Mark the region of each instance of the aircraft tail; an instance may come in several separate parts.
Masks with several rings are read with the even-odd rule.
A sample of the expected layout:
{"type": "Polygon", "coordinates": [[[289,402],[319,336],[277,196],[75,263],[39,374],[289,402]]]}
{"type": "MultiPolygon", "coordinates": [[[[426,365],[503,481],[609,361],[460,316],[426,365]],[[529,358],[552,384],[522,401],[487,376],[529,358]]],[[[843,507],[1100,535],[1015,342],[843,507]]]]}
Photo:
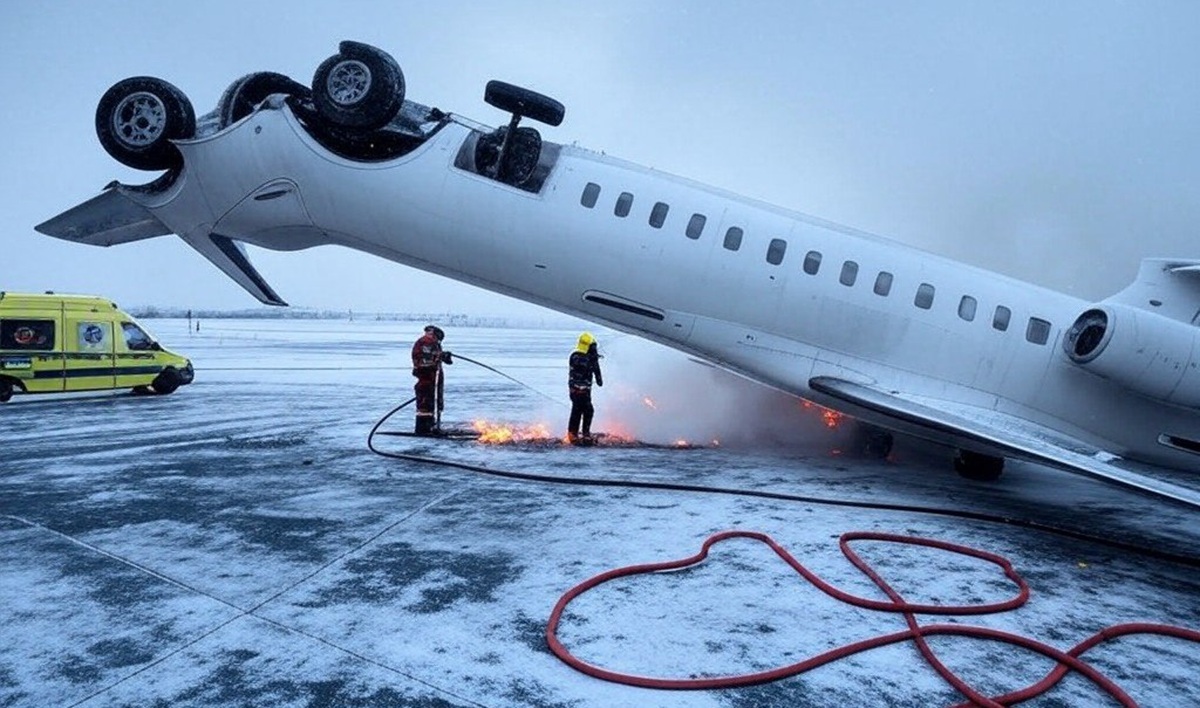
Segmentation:
{"type": "MultiPolygon", "coordinates": [[[[175,233],[146,207],[128,196],[114,184],[98,195],[36,226],[37,231],[46,235],[74,242],[97,246],[112,246],[175,233]]],[[[181,238],[261,302],[268,305],[287,306],[251,263],[241,243],[221,234],[181,235],[181,238]]]]}
{"type": "Polygon", "coordinates": [[[104,192],[36,226],[38,232],[65,240],[97,246],[111,246],[171,234],[171,230],[142,205],[131,199],[110,185],[104,192]]]}

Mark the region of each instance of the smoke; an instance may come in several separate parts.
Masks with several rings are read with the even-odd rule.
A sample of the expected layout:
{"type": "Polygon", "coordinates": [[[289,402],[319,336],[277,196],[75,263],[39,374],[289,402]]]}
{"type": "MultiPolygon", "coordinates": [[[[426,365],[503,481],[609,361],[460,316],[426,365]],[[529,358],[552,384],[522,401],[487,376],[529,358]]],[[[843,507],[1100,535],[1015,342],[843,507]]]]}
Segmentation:
{"type": "Polygon", "coordinates": [[[839,415],[722,370],[692,360],[678,352],[638,339],[619,335],[600,342],[605,386],[594,390],[593,399],[597,410],[593,429],[657,444],[687,443],[697,445],[719,444],[724,447],[793,446],[817,446],[827,449],[845,444],[844,430],[853,427],[839,415]]]}

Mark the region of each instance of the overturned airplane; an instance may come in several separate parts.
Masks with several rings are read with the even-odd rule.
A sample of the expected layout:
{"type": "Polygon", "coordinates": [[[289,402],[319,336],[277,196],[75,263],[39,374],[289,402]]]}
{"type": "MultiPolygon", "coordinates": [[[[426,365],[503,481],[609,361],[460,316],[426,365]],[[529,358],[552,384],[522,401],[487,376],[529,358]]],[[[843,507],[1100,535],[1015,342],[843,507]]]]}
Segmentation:
{"type": "Polygon", "coordinates": [[[175,233],[264,304],[286,304],[249,261],[243,243],[279,251],[339,244],[646,337],[733,372],[881,427],[956,448],[955,467],[966,476],[987,481],[999,477],[1006,457],[1031,460],[1199,506],[1200,492],[1156,477],[1155,466],[1200,473],[1200,260],[1147,259],[1133,284],[1104,301],[1093,303],[575,146],[552,143],[522,119],[557,127],[565,115],[560,102],[499,80],[488,83],[484,100],[512,116],[498,129],[406,99],[402,70],[386,52],[348,40],[316,70],[310,87],[271,71],[250,74],[232,83],[214,111],[197,119],[186,96],[164,80],[139,76],[116,83],[99,101],[95,126],[105,150],[128,167],[165,172],[147,185],[110,184],[101,194],[37,226],[43,234],[101,247],[175,233]]]}

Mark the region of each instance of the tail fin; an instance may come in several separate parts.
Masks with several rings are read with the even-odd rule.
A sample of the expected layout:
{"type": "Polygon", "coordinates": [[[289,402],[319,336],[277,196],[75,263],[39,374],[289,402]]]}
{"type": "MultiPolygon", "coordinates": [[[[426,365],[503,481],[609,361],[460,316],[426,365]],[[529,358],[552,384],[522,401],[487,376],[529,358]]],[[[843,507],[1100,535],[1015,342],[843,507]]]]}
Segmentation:
{"type": "MultiPolygon", "coordinates": [[[[61,239],[96,246],[112,246],[174,233],[147,208],[125,194],[111,184],[104,192],[36,226],[38,232],[61,239]]],[[[194,248],[261,302],[270,305],[283,306],[287,305],[266,282],[250,262],[241,243],[220,234],[207,234],[198,236],[183,236],[183,240],[194,248]]]]}
{"type": "Polygon", "coordinates": [[[185,241],[261,302],[268,305],[287,306],[286,302],[281,299],[250,262],[241,243],[221,234],[210,234],[206,236],[194,237],[183,237],[185,241]]]}

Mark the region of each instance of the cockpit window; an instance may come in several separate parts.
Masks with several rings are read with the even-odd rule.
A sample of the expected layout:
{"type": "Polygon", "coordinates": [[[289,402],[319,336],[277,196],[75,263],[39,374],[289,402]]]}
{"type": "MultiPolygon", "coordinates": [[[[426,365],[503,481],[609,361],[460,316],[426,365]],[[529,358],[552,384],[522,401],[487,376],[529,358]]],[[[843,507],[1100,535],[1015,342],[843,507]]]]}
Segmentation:
{"type": "Polygon", "coordinates": [[[153,347],[153,341],[148,334],[135,324],[128,322],[123,322],[122,326],[127,348],[131,351],[150,351],[153,347]]]}

